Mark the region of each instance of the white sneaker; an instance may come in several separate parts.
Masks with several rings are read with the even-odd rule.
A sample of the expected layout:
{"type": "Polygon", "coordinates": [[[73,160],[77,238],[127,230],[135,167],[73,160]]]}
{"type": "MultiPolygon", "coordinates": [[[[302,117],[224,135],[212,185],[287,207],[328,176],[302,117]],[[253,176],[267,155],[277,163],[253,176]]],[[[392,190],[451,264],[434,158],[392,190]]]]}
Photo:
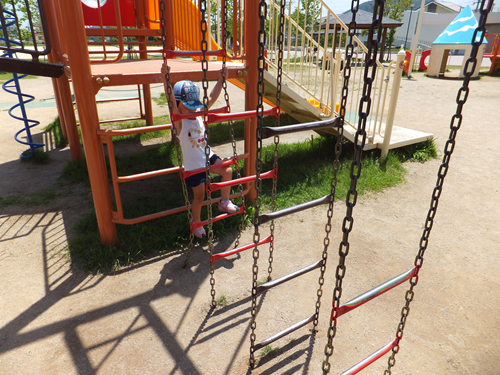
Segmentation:
{"type": "MultiPolygon", "coordinates": [[[[202,226],[192,230],[192,231],[195,236],[201,239],[207,236],[205,230],[203,226],[202,226]]],[[[193,225],[193,222],[192,223],[193,225]]]]}
{"type": "Polygon", "coordinates": [[[221,211],[229,213],[235,213],[239,211],[239,207],[234,204],[228,199],[219,202],[218,209],[221,211]]]}

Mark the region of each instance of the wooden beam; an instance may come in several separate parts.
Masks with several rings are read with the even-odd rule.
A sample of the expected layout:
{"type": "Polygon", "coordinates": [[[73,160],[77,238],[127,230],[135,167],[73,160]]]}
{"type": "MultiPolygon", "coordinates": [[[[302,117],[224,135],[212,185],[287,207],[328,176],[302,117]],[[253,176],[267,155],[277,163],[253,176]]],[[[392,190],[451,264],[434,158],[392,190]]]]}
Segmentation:
{"type": "Polygon", "coordinates": [[[10,58],[0,58],[0,71],[21,74],[27,74],[37,76],[42,76],[54,78],[58,78],[64,74],[63,65],[50,63],[44,63],[28,61],[18,59],[10,58]]]}

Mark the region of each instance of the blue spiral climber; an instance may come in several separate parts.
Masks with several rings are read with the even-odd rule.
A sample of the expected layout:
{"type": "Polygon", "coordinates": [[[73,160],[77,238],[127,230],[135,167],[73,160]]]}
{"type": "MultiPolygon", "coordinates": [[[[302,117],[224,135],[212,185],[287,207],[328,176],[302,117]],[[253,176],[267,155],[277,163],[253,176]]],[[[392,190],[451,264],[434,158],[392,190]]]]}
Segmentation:
{"type": "MultiPolygon", "coordinates": [[[[25,105],[33,101],[36,97],[21,92],[19,80],[27,76],[26,74],[17,75],[19,74],[13,72],[13,78],[3,83],[2,86],[3,90],[18,97],[18,103],[13,106],[8,110],[8,114],[15,119],[24,122],[24,128],[15,133],[14,139],[20,143],[29,146],[31,152],[27,153],[26,151],[21,154],[21,158],[26,158],[33,157],[36,149],[44,146],[44,143],[35,143],[33,141],[30,128],[39,125],[40,121],[32,120],[27,117],[25,105]],[[20,140],[19,135],[24,132],[26,132],[27,141],[20,140]],[[21,111],[21,116],[15,116],[12,112],[19,108],[21,111]]],[[[4,32],[2,25],[0,23],[0,31],[4,34],[0,36],[0,40],[7,42],[7,38],[10,45],[22,46],[20,42],[10,39],[8,31],[9,27],[15,25],[16,21],[15,14],[2,8],[0,2],[0,10],[4,13],[6,29],[4,32]]],[[[6,51],[1,57],[10,58],[15,58],[14,54],[10,51],[6,51]]]]}

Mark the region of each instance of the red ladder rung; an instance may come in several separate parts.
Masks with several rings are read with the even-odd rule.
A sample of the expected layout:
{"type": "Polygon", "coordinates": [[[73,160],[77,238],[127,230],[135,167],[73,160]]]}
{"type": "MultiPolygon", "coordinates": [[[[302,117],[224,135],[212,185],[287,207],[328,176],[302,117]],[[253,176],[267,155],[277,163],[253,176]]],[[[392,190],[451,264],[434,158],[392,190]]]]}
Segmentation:
{"type": "MultiPolygon", "coordinates": [[[[238,157],[233,157],[227,160],[226,160],[219,164],[210,166],[210,170],[212,170],[217,169],[231,165],[238,165],[240,158],[238,157]]],[[[183,174],[183,178],[185,179],[191,176],[199,173],[206,172],[206,168],[201,168],[196,170],[184,171],[183,174]]]]}
{"type": "MultiPolygon", "coordinates": [[[[176,114],[172,115],[172,119],[174,123],[175,122],[182,120],[182,119],[191,118],[203,116],[205,113],[204,111],[200,111],[198,112],[182,114],[176,114]]],[[[229,106],[226,106],[219,108],[208,111],[208,114],[215,113],[230,113],[230,108],[229,106]]]]}
{"type": "MultiPolygon", "coordinates": [[[[238,120],[255,117],[257,116],[257,112],[253,110],[252,111],[248,111],[236,113],[224,114],[208,114],[208,123],[210,124],[220,122],[225,122],[231,120],[238,120]]],[[[264,115],[271,115],[277,117],[278,111],[278,107],[274,107],[264,111],[264,115]]]]}
{"type": "MultiPolygon", "coordinates": [[[[415,275],[417,271],[416,267],[411,269],[378,286],[366,292],[355,298],[340,306],[337,312],[337,318],[346,313],[381,295],[411,278],[415,275]]],[[[333,309],[332,311],[332,318],[333,316],[333,309]]]]}
{"type": "MultiPolygon", "coordinates": [[[[212,264],[217,261],[221,259],[225,258],[229,256],[249,249],[255,247],[255,243],[252,243],[247,245],[221,253],[213,255],[210,258],[210,263],[212,264]]],[[[258,246],[268,243],[273,242],[273,236],[271,235],[262,240],[257,243],[257,247],[258,246]]]]}
{"type": "MultiPolygon", "coordinates": [[[[233,186],[245,183],[252,181],[256,179],[256,176],[247,176],[249,177],[244,177],[242,178],[224,182],[214,183],[207,184],[207,191],[210,187],[210,191],[213,192],[218,190],[222,188],[233,186]]],[[[260,175],[261,180],[262,179],[273,178],[276,176],[274,168],[273,170],[267,172],[260,175]]]]}
{"type": "MultiPolygon", "coordinates": [[[[237,212],[233,213],[225,213],[212,218],[212,222],[214,222],[222,220],[228,217],[236,215],[241,213],[245,213],[245,206],[241,206],[237,212]]],[[[191,231],[193,231],[198,228],[204,226],[208,224],[208,220],[204,220],[206,221],[201,221],[197,223],[191,223],[190,228],[191,226],[191,231]]]]}
{"type": "Polygon", "coordinates": [[[357,373],[390,351],[397,343],[397,338],[391,342],[373,353],[347,370],[340,375],[353,375],[357,373]]]}

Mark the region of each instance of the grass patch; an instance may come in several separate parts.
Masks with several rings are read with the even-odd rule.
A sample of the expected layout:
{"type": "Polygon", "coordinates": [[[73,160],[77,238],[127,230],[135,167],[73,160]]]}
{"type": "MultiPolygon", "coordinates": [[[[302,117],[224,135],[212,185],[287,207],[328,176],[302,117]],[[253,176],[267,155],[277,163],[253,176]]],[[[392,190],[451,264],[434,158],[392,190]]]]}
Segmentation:
{"type": "Polygon", "coordinates": [[[83,183],[88,186],[90,186],[89,176],[85,157],[83,157],[77,161],[68,161],[62,172],[62,177],[71,183],[83,183]]]}
{"type": "Polygon", "coordinates": [[[39,192],[30,194],[27,196],[16,196],[0,197],[0,207],[5,207],[13,205],[32,206],[39,206],[47,204],[57,197],[56,191],[51,188],[49,189],[44,189],[39,192]]]}
{"type": "MultiPolygon", "coordinates": [[[[0,81],[7,81],[13,79],[13,73],[4,72],[0,72],[0,81]]],[[[26,76],[21,79],[34,79],[38,78],[37,76],[29,75],[26,76]]],[[[22,75],[18,74],[18,78],[20,78],[20,76],[22,75]]]]}
{"type": "Polygon", "coordinates": [[[55,143],[56,147],[62,148],[66,147],[68,143],[64,137],[63,135],[61,123],[59,117],[56,117],[53,122],[44,128],[44,131],[52,133],[52,135],[54,138],[55,143]]]}
{"type": "Polygon", "coordinates": [[[19,158],[23,162],[32,162],[36,164],[47,164],[50,158],[50,154],[41,150],[42,149],[36,148],[33,152],[29,149],[23,152],[21,157],[19,158]]]}
{"type": "Polygon", "coordinates": [[[274,347],[271,345],[267,345],[262,349],[260,353],[261,357],[269,356],[271,358],[275,357],[281,353],[281,350],[278,348],[274,347]]]}
{"type": "Polygon", "coordinates": [[[228,304],[228,301],[226,297],[226,296],[223,295],[217,299],[217,305],[223,308],[224,306],[225,308],[228,304]]]}
{"type": "MultiPolygon", "coordinates": [[[[170,136],[170,130],[160,130],[151,132],[128,135],[116,137],[113,137],[113,142],[141,142],[156,138],[165,137],[170,136]]],[[[111,129],[119,129],[117,130],[145,127],[146,125],[145,120],[132,120],[128,121],[125,121],[113,123],[113,125],[102,128],[111,129]]],[[[153,126],[158,125],[170,124],[170,119],[168,114],[163,115],[154,117],[153,122],[153,126]]]]}
{"type": "MultiPolygon", "coordinates": [[[[165,253],[188,244],[190,234],[187,216],[185,212],[138,224],[117,226],[119,245],[115,247],[101,245],[95,213],[91,212],[76,225],[77,236],[68,244],[71,258],[90,271],[112,271],[126,265],[135,263],[153,255],[165,253]]],[[[280,144],[279,149],[279,168],[278,191],[276,199],[277,209],[285,208],[321,197],[330,192],[333,169],[335,137],[317,137],[302,143],[294,144],[280,144]]],[[[397,151],[391,151],[385,163],[380,163],[378,151],[365,152],[363,157],[361,177],[357,185],[358,194],[376,193],[402,182],[406,171],[402,165],[403,161],[413,160],[424,161],[434,156],[435,148],[432,140],[397,151]]],[[[132,199],[123,199],[124,193],[122,189],[123,208],[126,218],[138,217],[185,205],[179,175],[166,176],[163,182],[151,190],[144,189],[131,195],[132,199]]],[[[165,168],[177,164],[176,150],[169,142],[149,149],[139,154],[116,157],[119,176],[165,168]]],[[[336,200],[345,199],[350,183],[350,170],[353,154],[352,144],[344,144],[336,191],[336,200]]],[[[241,218],[237,215],[214,223],[214,238],[221,238],[237,231],[241,218]]],[[[89,181],[84,160],[78,163],[69,163],[62,174],[71,181],[89,181]]],[[[262,204],[264,209],[269,210],[272,204],[270,196],[272,181],[264,180],[262,186],[262,204]]],[[[263,155],[264,170],[271,169],[274,145],[264,147],[263,155]]],[[[248,207],[244,223],[250,224],[254,213],[253,207],[248,207]]],[[[202,211],[202,218],[207,218],[205,207],[202,211]]],[[[192,199],[192,192],[189,188],[189,198],[192,199]]],[[[206,245],[206,239],[199,242],[206,245]]],[[[236,199],[235,204],[242,204],[236,199]]]]}
{"type": "Polygon", "coordinates": [[[420,143],[407,146],[403,148],[399,148],[391,150],[391,154],[397,157],[401,162],[405,162],[410,161],[423,163],[432,159],[437,158],[438,154],[437,149],[434,138],[430,139],[420,143]]]}

